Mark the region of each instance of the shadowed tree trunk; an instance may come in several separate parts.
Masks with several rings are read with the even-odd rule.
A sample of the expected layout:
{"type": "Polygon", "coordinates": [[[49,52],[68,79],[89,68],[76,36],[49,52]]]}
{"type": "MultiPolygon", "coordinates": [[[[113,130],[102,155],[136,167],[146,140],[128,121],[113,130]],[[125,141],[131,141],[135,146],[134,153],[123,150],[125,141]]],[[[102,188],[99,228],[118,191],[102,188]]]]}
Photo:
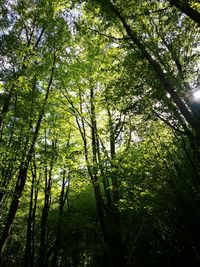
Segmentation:
{"type": "MultiPolygon", "coordinates": [[[[124,257],[122,240],[121,235],[121,229],[119,215],[114,203],[118,198],[118,188],[117,188],[111,199],[110,186],[106,176],[104,176],[104,172],[99,161],[100,161],[100,151],[97,127],[95,105],[95,99],[94,90],[92,86],[90,89],[90,109],[88,110],[90,117],[90,122],[86,122],[90,127],[91,139],[91,144],[88,144],[87,134],[85,125],[86,121],[83,116],[83,100],[81,90],[79,93],[79,112],[76,108],[68,95],[66,97],[72,108],[73,113],[75,117],[83,142],[85,161],[86,161],[88,173],[92,183],[95,197],[96,205],[98,216],[102,231],[105,242],[110,252],[111,261],[113,267],[122,267],[126,266],[124,257]],[[99,178],[102,175],[102,184],[103,182],[105,197],[103,194],[101,187],[101,182],[99,178]],[[88,147],[92,147],[90,152],[88,147]]],[[[113,157],[115,152],[115,148],[113,145],[113,137],[112,132],[110,136],[112,140],[111,145],[112,155],[113,157]]],[[[113,186],[117,187],[116,179],[112,179],[113,186]]]]}
{"type": "Polygon", "coordinates": [[[70,181],[70,174],[67,175],[66,170],[63,170],[62,184],[60,196],[59,209],[59,220],[56,235],[53,251],[53,256],[52,260],[51,267],[55,267],[57,266],[57,262],[58,254],[60,246],[60,240],[62,232],[62,218],[64,211],[64,206],[67,200],[68,195],[69,191],[70,181]]]}
{"type": "Polygon", "coordinates": [[[42,212],[41,223],[40,241],[39,262],[38,266],[42,267],[47,266],[47,255],[46,234],[46,228],[49,211],[51,203],[51,198],[52,178],[52,173],[55,161],[56,155],[56,141],[52,141],[51,148],[51,160],[49,164],[47,161],[48,157],[47,150],[47,139],[48,137],[45,129],[45,146],[44,151],[45,160],[44,173],[45,179],[44,200],[44,204],[42,212]]]}
{"type": "Polygon", "coordinates": [[[200,137],[200,132],[199,121],[193,115],[184,102],[180,97],[176,91],[173,85],[170,81],[166,76],[161,66],[152,56],[148,51],[145,46],[140,40],[136,32],[131,29],[131,28],[126,21],[126,20],[121,14],[117,8],[113,3],[108,0],[106,0],[105,3],[110,9],[110,11],[114,13],[116,16],[121,22],[124,28],[132,41],[140,51],[142,55],[149,63],[156,74],[159,80],[163,90],[164,90],[166,94],[168,93],[182,115],[190,126],[194,131],[196,133],[197,139],[200,137]]]}
{"type": "MultiPolygon", "coordinates": [[[[170,4],[174,6],[178,9],[183,13],[190,17],[191,19],[200,25],[200,12],[199,12],[193,8],[189,5],[189,1],[187,0],[170,0],[170,4]]],[[[196,0],[197,4],[199,3],[196,0]]]]}
{"type": "Polygon", "coordinates": [[[42,121],[44,114],[46,105],[49,95],[49,94],[53,79],[53,75],[55,64],[56,56],[54,50],[53,62],[49,81],[45,97],[37,122],[30,147],[26,158],[24,162],[21,162],[18,174],[13,196],[5,225],[2,234],[0,241],[0,257],[5,247],[5,246],[7,238],[8,238],[12,224],[14,220],[18,207],[20,198],[21,198],[24,187],[26,182],[27,174],[30,162],[31,162],[34,149],[37,139],[42,121]]]}
{"type": "Polygon", "coordinates": [[[34,162],[34,166],[32,169],[32,177],[31,192],[30,197],[29,212],[27,221],[27,225],[26,244],[24,256],[24,267],[34,267],[34,244],[35,238],[34,240],[35,230],[35,219],[36,207],[38,192],[38,181],[36,181],[37,177],[37,169],[35,161],[34,162]]]}
{"type": "MultiPolygon", "coordinates": [[[[118,194],[118,186],[117,182],[116,177],[112,177],[113,193],[113,197],[105,203],[102,192],[100,186],[100,182],[98,177],[98,173],[100,170],[98,159],[98,154],[100,154],[98,142],[98,132],[96,118],[96,113],[94,101],[95,101],[94,89],[92,87],[90,90],[90,104],[91,134],[92,153],[93,169],[88,168],[89,174],[91,178],[95,194],[97,210],[103,233],[105,241],[110,251],[112,266],[115,267],[121,266],[122,267],[126,266],[123,250],[123,246],[122,242],[120,220],[118,211],[115,205],[119,197],[118,194]]],[[[110,119],[110,127],[113,129],[110,129],[110,142],[111,156],[111,160],[114,159],[115,151],[115,142],[114,131],[113,126],[110,119]]]]}

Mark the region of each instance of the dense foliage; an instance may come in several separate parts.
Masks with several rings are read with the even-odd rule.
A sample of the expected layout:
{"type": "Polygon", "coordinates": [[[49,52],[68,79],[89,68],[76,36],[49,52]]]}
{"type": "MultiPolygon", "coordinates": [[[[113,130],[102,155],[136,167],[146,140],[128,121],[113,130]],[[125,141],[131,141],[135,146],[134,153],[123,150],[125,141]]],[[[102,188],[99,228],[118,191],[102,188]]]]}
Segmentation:
{"type": "Polygon", "coordinates": [[[89,266],[93,267],[166,266],[200,267],[200,97],[199,80],[200,52],[199,48],[200,4],[194,0],[145,1],[133,0],[126,1],[118,0],[67,0],[0,0],[0,59],[1,63],[0,86],[0,266],[11,267],[62,267],[66,266],[73,267],[89,266]]]}

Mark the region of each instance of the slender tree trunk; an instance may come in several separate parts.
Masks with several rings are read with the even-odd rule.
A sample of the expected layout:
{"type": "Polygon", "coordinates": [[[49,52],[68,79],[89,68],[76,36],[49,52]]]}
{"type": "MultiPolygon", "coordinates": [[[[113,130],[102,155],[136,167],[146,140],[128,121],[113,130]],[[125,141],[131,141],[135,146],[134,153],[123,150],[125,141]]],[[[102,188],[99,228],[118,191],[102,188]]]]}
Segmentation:
{"type": "Polygon", "coordinates": [[[51,203],[51,198],[52,178],[52,173],[56,158],[56,145],[57,141],[53,140],[51,146],[51,159],[49,164],[48,165],[47,158],[48,160],[47,147],[47,139],[48,137],[45,129],[45,164],[44,168],[45,180],[45,193],[44,204],[42,213],[41,224],[40,243],[39,262],[39,267],[43,267],[48,265],[48,256],[46,252],[47,251],[46,238],[46,228],[48,216],[49,211],[51,203]]]}
{"type": "Polygon", "coordinates": [[[47,266],[46,251],[47,250],[46,243],[46,226],[49,210],[49,205],[47,197],[45,197],[45,201],[42,213],[41,224],[40,241],[39,261],[38,267],[43,267],[47,266]]]}
{"type": "MultiPolygon", "coordinates": [[[[91,177],[93,184],[98,212],[105,240],[108,246],[111,253],[112,265],[114,267],[125,267],[125,261],[122,242],[120,221],[118,212],[115,206],[114,206],[118,199],[118,187],[116,177],[112,177],[113,189],[114,189],[112,202],[110,204],[112,205],[107,206],[104,202],[101,191],[100,186],[100,182],[97,176],[98,170],[99,170],[98,165],[99,165],[97,160],[98,158],[99,151],[97,130],[96,115],[94,101],[94,91],[92,87],[90,90],[91,114],[91,131],[92,141],[93,163],[94,167],[92,172],[91,177]]],[[[110,118],[110,142],[111,156],[111,160],[114,159],[115,153],[115,138],[113,126],[111,122],[111,116],[110,118]]]]}
{"type": "Polygon", "coordinates": [[[34,229],[35,215],[36,209],[36,205],[38,192],[38,188],[36,178],[37,177],[36,172],[36,165],[34,161],[34,170],[32,170],[32,177],[31,192],[30,197],[29,212],[27,222],[27,227],[26,244],[24,256],[24,267],[34,267],[34,233],[35,235],[34,229]]]}
{"type": "Polygon", "coordinates": [[[190,17],[191,19],[200,25],[200,12],[199,12],[191,7],[188,0],[170,0],[170,4],[174,6],[183,13],[190,17]]]}
{"type": "Polygon", "coordinates": [[[2,127],[3,121],[4,116],[6,115],[9,109],[10,103],[13,95],[14,85],[12,85],[10,91],[9,90],[9,95],[7,97],[1,110],[0,117],[0,131],[2,131],[2,127]]]}
{"type": "Polygon", "coordinates": [[[57,266],[58,250],[59,252],[61,234],[62,228],[62,218],[64,211],[64,206],[66,202],[68,195],[70,182],[69,177],[69,173],[67,178],[66,176],[66,172],[64,169],[63,173],[62,186],[60,195],[59,212],[59,220],[56,235],[55,244],[54,242],[53,256],[52,260],[51,267],[55,267],[57,266]]]}
{"type": "Polygon", "coordinates": [[[179,96],[171,83],[167,78],[160,65],[156,60],[154,60],[150,53],[147,50],[145,46],[140,40],[137,35],[137,33],[133,31],[126,21],[124,17],[120,14],[119,10],[114,6],[114,4],[109,1],[107,1],[108,6],[110,6],[110,8],[122,23],[126,31],[130,38],[133,42],[138,48],[143,56],[149,63],[152,67],[157,76],[164,91],[170,95],[173,101],[179,109],[180,112],[188,123],[196,133],[199,138],[200,134],[200,130],[199,123],[196,119],[192,114],[183,101],[179,96]]]}
{"type": "Polygon", "coordinates": [[[114,126],[112,118],[112,115],[110,111],[109,107],[107,108],[108,112],[109,123],[110,141],[110,150],[111,168],[111,174],[112,185],[113,199],[113,203],[115,204],[118,202],[119,198],[119,190],[117,178],[117,174],[115,170],[116,167],[114,163],[113,162],[115,158],[116,151],[115,150],[115,143],[116,139],[114,126]]]}
{"type": "Polygon", "coordinates": [[[53,78],[53,74],[54,70],[56,56],[55,58],[55,53],[54,51],[53,63],[51,71],[50,79],[48,85],[46,93],[41,112],[40,112],[33,137],[27,157],[24,163],[21,163],[14,192],[7,218],[2,234],[0,241],[0,258],[6,243],[6,241],[9,235],[11,227],[15,217],[18,207],[19,201],[21,197],[25,184],[27,176],[29,165],[32,159],[32,156],[39,132],[42,121],[44,114],[45,108],[48,98],[53,78]]]}
{"type": "MultiPolygon", "coordinates": [[[[92,183],[94,192],[96,205],[98,216],[102,231],[105,242],[110,251],[110,254],[113,267],[122,267],[126,266],[123,251],[123,246],[122,244],[120,223],[119,219],[118,214],[114,208],[113,200],[109,194],[104,194],[110,198],[105,202],[102,192],[99,179],[99,175],[104,173],[101,169],[100,162],[97,160],[100,160],[100,150],[97,130],[96,115],[94,101],[94,90],[92,87],[90,90],[90,119],[91,141],[91,149],[92,147],[91,156],[91,163],[89,158],[88,144],[85,126],[85,122],[82,115],[82,99],[81,92],[79,96],[80,100],[80,112],[78,115],[81,115],[81,118],[75,113],[77,112],[72,102],[69,101],[72,106],[73,110],[80,133],[83,140],[84,148],[84,153],[88,171],[88,173],[92,183]]],[[[103,176],[103,181],[105,188],[107,183],[103,176]]]]}
{"type": "MultiPolygon", "coordinates": [[[[47,252],[46,239],[46,227],[48,216],[49,211],[51,203],[51,197],[52,177],[52,172],[54,164],[54,154],[53,141],[52,143],[52,157],[50,165],[48,170],[47,162],[45,162],[45,166],[44,172],[45,178],[45,193],[44,204],[42,212],[41,223],[40,242],[39,261],[39,267],[43,267],[47,266],[47,255],[46,250],[47,252]]],[[[47,160],[47,153],[46,148],[47,150],[47,141],[46,130],[45,132],[45,161],[47,160]]]]}
{"type": "Polygon", "coordinates": [[[1,255],[4,249],[7,238],[10,232],[11,226],[16,214],[18,207],[20,197],[24,187],[27,173],[28,169],[28,165],[27,163],[25,164],[22,163],[19,170],[18,179],[15,187],[14,194],[9,211],[8,215],[2,235],[0,241],[0,255],[1,255]]]}
{"type": "Polygon", "coordinates": [[[27,229],[26,240],[26,244],[24,258],[24,267],[31,267],[33,266],[32,257],[32,248],[31,250],[32,242],[32,218],[33,200],[34,182],[34,178],[32,179],[31,192],[30,197],[29,212],[27,222],[27,229]]]}

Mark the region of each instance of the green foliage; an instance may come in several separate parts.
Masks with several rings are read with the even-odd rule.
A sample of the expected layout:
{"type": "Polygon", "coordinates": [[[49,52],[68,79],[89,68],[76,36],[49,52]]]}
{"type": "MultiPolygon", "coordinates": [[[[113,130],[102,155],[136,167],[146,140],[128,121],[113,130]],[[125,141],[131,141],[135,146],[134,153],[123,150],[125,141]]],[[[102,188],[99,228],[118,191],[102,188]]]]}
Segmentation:
{"type": "MultiPolygon", "coordinates": [[[[199,103],[193,103],[192,92],[199,84],[199,37],[197,25],[166,1],[104,1],[1,1],[0,32],[1,37],[0,46],[1,60],[0,93],[0,233],[2,234],[9,219],[8,213],[13,199],[19,199],[19,205],[0,261],[0,265],[7,267],[28,266],[69,266],[73,267],[90,266],[108,266],[117,267],[118,254],[124,254],[124,266],[195,266],[199,266],[199,230],[200,212],[199,208],[200,194],[199,135],[194,129],[199,124],[198,109],[199,103]],[[153,61],[157,62],[166,79],[194,120],[195,127],[189,123],[181,109],[167,91],[155,69],[126,28],[125,21],[153,61]],[[22,194],[17,195],[16,190],[24,178],[25,183],[22,194]],[[27,176],[19,176],[21,168],[28,163],[27,176]],[[40,120],[38,136],[34,134],[40,120]]],[[[197,2],[191,1],[192,7],[198,10],[197,2]]]]}

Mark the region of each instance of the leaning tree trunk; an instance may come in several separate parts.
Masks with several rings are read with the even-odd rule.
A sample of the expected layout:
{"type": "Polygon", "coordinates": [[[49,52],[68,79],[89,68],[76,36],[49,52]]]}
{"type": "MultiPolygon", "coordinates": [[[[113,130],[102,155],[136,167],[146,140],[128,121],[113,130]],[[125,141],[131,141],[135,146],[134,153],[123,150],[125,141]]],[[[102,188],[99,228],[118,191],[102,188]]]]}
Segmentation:
{"type": "Polygon", "coordinates": [[[159,62],[156,61],[148,51],[145,46],[140,40],[136,32],[132,30],[130,26],[128,24],[125,19],[111,1],[107,0],[107,4],[110,8],[110,9],[117,17],[121,22],[128,35],[132,41],[140,51],[144,59],[146,59],[149,63],[156,74],[163,90],[170,95],[170,96],[172,100],[176,105],[180,112],[187,122],[197,135],[197,140],[200,136],[200,131],[199,122],[193,115],[187,107],[183,100],[180,97],[177,93],[173,85],[166,76],[162,68],[159,63],[159,62]]]}
{"type": "Polygon", "coordinates": [[[189,5],[189,1],[187,0],[170,0],[170,4],[173,6],[174,6],[183,13],[190,17],[191,19],[200,25],[200,12],[199,12],[193,8],[189,5]]]}

